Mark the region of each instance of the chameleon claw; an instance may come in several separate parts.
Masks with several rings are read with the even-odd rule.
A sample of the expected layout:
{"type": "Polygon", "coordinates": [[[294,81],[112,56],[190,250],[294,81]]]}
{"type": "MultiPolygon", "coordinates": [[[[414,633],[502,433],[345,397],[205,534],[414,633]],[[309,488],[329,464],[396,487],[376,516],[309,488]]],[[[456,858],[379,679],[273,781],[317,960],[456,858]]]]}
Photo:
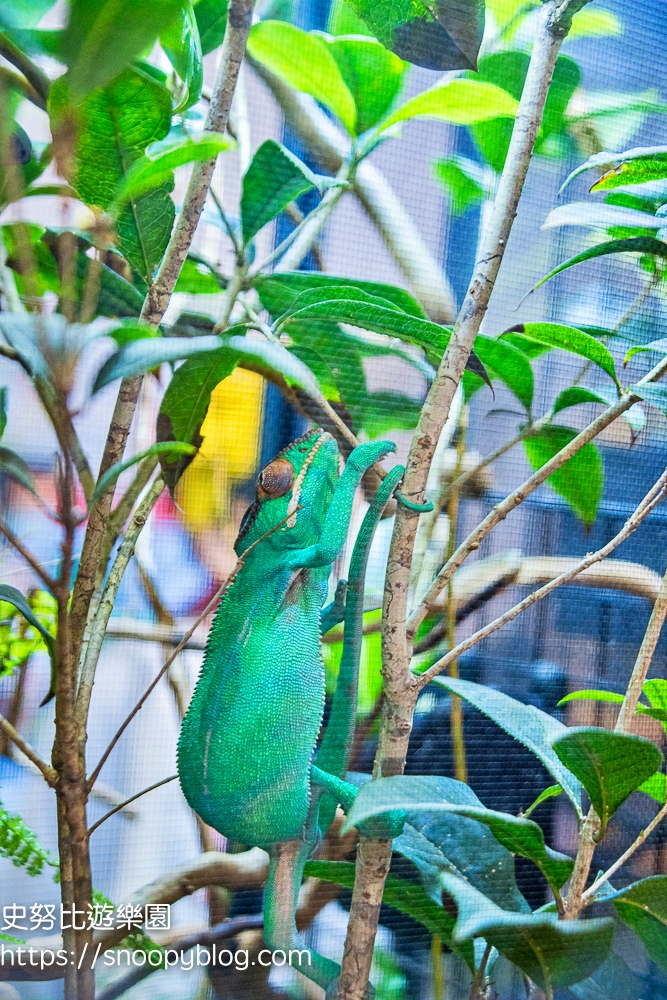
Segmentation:
{"type": "Polygon", "coordinates": [[[396,490],[394,495],[398,502],[408,509],[418,513],[427,513],[434,510],[434,503],[429,501],[420,504],[410,501],[402,494],[400,490],[396,490]]]}

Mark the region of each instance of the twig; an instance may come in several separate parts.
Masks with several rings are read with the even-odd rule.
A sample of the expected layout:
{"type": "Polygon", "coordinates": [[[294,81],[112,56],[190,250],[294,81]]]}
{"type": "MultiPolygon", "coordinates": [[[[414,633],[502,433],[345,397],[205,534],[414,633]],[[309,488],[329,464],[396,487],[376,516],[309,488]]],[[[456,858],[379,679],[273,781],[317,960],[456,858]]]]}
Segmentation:
{"type": "Polygon", "coordinates": [[[43,71],[29,59],[27,55],[4,34],[0,31],[0,54],[20,71],[38,94],[45,107],[50,85],[49,79],[43,71]]]}
{"type": "MultiPolygon", "coordinates": [[[[156,676],[122,724],[107,747],[93,772],[88,780],[88,787],[91,789],[109,755],[127,727],[186,644],[200,624],[233,584],[250,552],[279,528],[293,515],[289,514],[261,536],[246,549],[227,579],[218,590],[172,652],[156,676]]],[[[300,505],[297,510],[301,509],[300,505]]]]}
{"type": "Polygon", "coordinates": [[[623,731],[627,729],[631,720],[635,713],[642,692],[642,688],[650,667],[653,657],[667,613],[667,571],[666,571],[643,638],[615,727],[616,731],[623,731]]]}
{"type": "Polygon", "coordinates": [[[84,726],[87,718],[96,669],[107,627],[124,573],[133,555],[138,537],[164,488],[164,479],[158,475],[139,505],[128,527],[104,588],[92,625],[79,681],[76,703],[76,716],[79,726],[84,726]]]}
{"type": "Polygon", "coordinates": [[[27,742],[23,739],[15,728],[4,716],[0,715],[0,726],[4,731],[8,737],[21,751],[40,771],[49,785],[54,787],[58,777],[56,771],[45,762],[27,742]]]}
{"type": "MultiPolygon", "coordinates": [[[[422,688],[439,673],[464,652],[513,619],[556,589],[569,581],[592,565],[603,560],[634,532],[651,512],[667,495],[667,469],[652,488],[620,530],[607,544],[595,552],[588,554],[571,569],[561,574],[542,587],[535,591],[497,618],[454,647],[419,677],[419,688],[422,688]]],[[[667,593],[665,599],[665,613],[667,613],[667,593]]]]}
{"type": "Polygon", "coordinates": [[[155,789],[178,778],[177,774],[161,780],[131,796],[120,803],[106,813],[88,829],[88,836],[90,837],[94,831],[112,816],[123,809],[132,802],[155,789]]]}
{"type": "Polygon", "coordinates": [[[585,906],[589,901],[594,901],[593,898],[601,885],[609,880],[626,862],[647,839],[660,822],[667,816],[667,801],[645,829],[641,831],[635,840],[625,852],[599,877],[595,881],[582,895],[581,900],[585,906]]]}
{"type": "Polygon", "coordinates": [[[24,559],[48,589],[52,592],[57,582],[45,572],[42,566],[34,555],[11,530],[0,517],[0,531],[10,543],[24,559]]]}
{"type": "Polygon", "coordinates": [[[42,110],[46,111],[46,101],[24,77],[3,66],[0,69],[0,77],[7,86],[21,91],[26,98],[42,110]]]}

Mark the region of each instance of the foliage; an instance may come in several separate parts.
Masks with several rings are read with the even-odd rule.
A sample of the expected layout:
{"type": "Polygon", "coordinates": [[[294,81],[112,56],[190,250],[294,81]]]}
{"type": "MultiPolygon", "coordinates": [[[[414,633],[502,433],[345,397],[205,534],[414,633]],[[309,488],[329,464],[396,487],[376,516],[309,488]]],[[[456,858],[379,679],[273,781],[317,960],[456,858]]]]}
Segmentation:
{"type": "MultiPolygon", "coordinates": [[[[11,816],[0,803],[0,857],[9,859],[16,867],[24,868],[28,875],[34,877],[42,873],[45,865],[58,869],[58,863],[52,859],[50,853],[41,844],[36,835],[24,822],[20,816],[11,816]]],[[[53,880],[58,881],[57,871],[53,880]]]]}

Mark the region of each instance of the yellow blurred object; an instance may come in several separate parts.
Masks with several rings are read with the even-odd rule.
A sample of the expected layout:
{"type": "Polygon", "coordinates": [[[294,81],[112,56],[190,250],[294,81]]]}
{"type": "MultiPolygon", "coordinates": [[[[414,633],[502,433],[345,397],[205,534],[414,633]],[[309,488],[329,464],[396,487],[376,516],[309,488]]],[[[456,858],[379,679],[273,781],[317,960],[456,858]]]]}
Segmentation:
{"type": "Polygon", "coordinates": [[[263,405],[264,379],[255,373],[237,367],[232,374],[220,383],[212,393],[209,409],[201,430],[203,441],[200,451],[186,471],[177,489],[177,501],[184,513],[187,526],[192,530],[198,531],[229,520],[231,493],[233,483],[250,478],[257,469],[261,439],[261,422],[263,405]]]}

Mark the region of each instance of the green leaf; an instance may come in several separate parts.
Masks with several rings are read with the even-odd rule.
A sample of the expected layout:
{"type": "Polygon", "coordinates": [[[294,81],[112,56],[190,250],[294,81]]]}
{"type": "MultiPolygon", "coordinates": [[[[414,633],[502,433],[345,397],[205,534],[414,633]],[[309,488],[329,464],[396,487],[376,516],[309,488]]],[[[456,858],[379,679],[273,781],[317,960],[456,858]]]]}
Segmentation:
{"type": "Polygon", "coordinates": [[[637,790],[648,795],[661,804],[665,803],[667,796],[667,779],[664,773],[657,772],[639,786],[637,790]]]}
{"type": "Polygon", "coordinates": [[[78,101],[96,88],[104,87],[117,77],[134,59],[151,46],[157,37],[180,15],[183,0],[161,0],[157,4],[152,0],[107,0],[101,5],[98,0],[72,0],[68,25],[62,39],[61,54],[69,68],[67,83],[74,99],[78,101]]]}
{"type": "MultiPolygon", "coordinates": [[[[612,405],[617,401],[618,397],[615,391],[594,390],[581,386],[573,385],[562,391],[555,401],[552,411],[553,415],[567,408],[584,403],[596,403],[608,407],[612,405]]],[[[636,436],[646,425],[646,414],[639,404],[635,404],[622,415],[636,436]]]]}
{"type": "MultiPolygon", "coordinates": [[[[123,182],[133,162],[141,159],[147,146],[164,138],[169,131],[171,120],[171,96],[166,89],[139,71],[127,69],[108,87],[94,91],[80,107],[74,186],[85,204],[107,210],[114,199],[118,185],[123,182]]],[[[169,196],[172,185],[170,180],[157,189],[134,199],[123,209],[116,226],[119,240],[118,249],[145,281],[150,281],[155,268],[159,263],[169,240],[175,212],[173,202],[169,196]]],[[[66,106],[64,102],[66,98],[60,80],[52,85],[49,98],[49,109],[52,125],[56,129],[66,106]]]]}
{"type": "Polygon", "coordinates": [[[613,937],[613,921],[609,918],[580,921],[560,921],[554,913],[517,914],[502,910],[471,885],[456,875],[443,873],[441,877],[444,889],[456,901],[457,919],[453,935],[454,944],[481,936],[502,955],[518,967],[541,988],[551,995],[554,987],[568,987],[589,976],[604,960],[611,946],[613,937]]]}
{"type": "Polygon", "coordinates": [[[455,4],[442,0],[436,0],[427,7],[411,0],[348,0],[352,8],[384,46],[401,58],[419,66],[434,70],[475,69],[485,24],[485,6],[483,0],[460,0],[455,4]]]}
{"type": "Polygon", "coordinates": [[[265,308],[275,317],[279,316],[291,310],[296,299],[302,292],[317,288],[323,289],[322,300],[328,299],[326,290],[339,287],[356,288],[370,295],[387,300],[404,312],[422,319],[427,318],[423,309],[416,299],[403,289],[383,283],[363,281],[323,274],[319,272],[287,272],[287,273],[258,276],[253,283],[265,308]]]}
{"type": "Polygon", "coordinates": [[[643,399],[650,405],[655,407],[663,413],[667,415],[667,386],[661,384],[643,383],[639,383],[628,387],[628,391],[635,395],[639,396],[643,399]]]}
{"type": "Polygon", "coordinates": [[[0,584],[0,601],[4,601],[14,606],[30,624],[34,628],[40,633],[51,657],[55,655],[55,641],[51,633],[47,630],[34,613],[28,601],[19,590],[9,585],[5,585],[0,584]]]}
{"type": "Polygon", "coordinates": [[[227,0],[195,0],[194,11],[199,31],[202,53],[205,55],[217,48],[222,44],[226,27],[227,17],[227,0]]]}
{"type": "Polygon", "coordinates": [[[642,230],[661,229],[665,224],[665,220],[647,212],[611,204],[586,202],[573,202],[553,209],[547,217],[541,228],[545,230],[566,226],[577,226],[597,228],[634,228],[642,230]]]}
{"type": "Polygon", "coordinates": [[[572,701],[585,700],[590,700],[622,704],[624,700],[624,696],[620,694],[608,691],[592,689],[583,689],[571,692],[558,702],[558,707],[563,705],[572,701]]]}
{"type": "Polygon", "coordinates": [[[591,361],[601,368],[618,384],[613,358],[608,349],[596,339],[576,328],[553,323],[531,322],[516,325],[506,332],[518,333],[548,345],[549,347],[562,349],[591,361]]]}
{"type": "Polygon", "coordinates": [[[338,117],[349,133],[354,136],[356,123],[356,109],[354,99],[343,79],[337,63],[325,42],[317,35],[308,33],[295,26],[283,21],[267,20],[255,24],[250,31],[247,47],[248,54],[293,88],[311,95],[338,117]]]}
{"type": "Polygon", "coordinates": [[[482,170],[478,164],[461,155],[454,154],[448,157],[434,162],[433,167],[435,177],[448,194],[451,212],[455,216],[461,216],[471,207],[483,201],[487,195],[482,170]]]}
{"type": "MultiPolygon", "coordinates": [[[[420,883],[412,881],[391,874],[387,877],[383,893],[383,902],[420,923],[449,946],[451,945],[451,934],[455,921],[451,915],[429,897],[420,883]]],[[[314,877],[350,889],[354,886],[355,864],[348,862],[322,861],[306,861],[304,873],[306,877],[314,877]]]]}
{"type": "Polygon", "coordinates": [[[0,445],[0,472],[11,477],[15,480],[28,491],[34,495],[36,494],[35,485],[31,470],[28,465],[22,457],[12,450],[0,445]]]}
{"type": "Polygon", "coordinates": [[[637,354],[655,351],[663,354],[667,354],[667,338],[663,338],[649,343],[643,344],[635,345],[628,350],[624,358],[624,366],[627,366],[628,362],[637,354]]]}
{"type": "Polygon", "coordinates": [[[610,898],[619,917],[642,941],[651,959],[663,969],[667,969],[667,875],[656,875],[641,880],[621,890],[610,898]]]}
{"type": "Polygon", "coordinates": [[[423,813],[447,812],[487,825],[499,843],[512,853],[531,859],[544,875],[552,888],[560,889],[570,877],[574,864],[571,858],[547,848],[541,828],[533,821],[478,806],[452,803],[443,798],[437,779],[396,776],[367,783],[360,788],[342,829],[343,833],[370,818],[395,810],[405,811],[408,815],[416,811],[423,813]]]}
{"type": "Polygon", "coordinates": [[[469,125],[500,117],[514,118],[518,107],[518,102],[502,89],[492,84],[470,79],[462,79],[458,78],[442,84],[438,84],[412,98],[386,118],[379,126],[381,132],[397,123],[419,117],[448,122],[455,125],[469,125]]]}
{"type": "Polygon", "coordinates": [[[569,730],[552,741],[553,749],[563,763],[582,783],[600,820],[602,832],[606,827],[609,819],[629,796],[634,791],[659,768],[663,758],[657,747],[649,740],[639,736],[592,727],[577,727],[569,730]]]}
{"type": "Polygon", "coordinates": [[[90,510],[95,507],[104,493],[115,483],[123,472],[147,458],[157,455],[183,455],[194,456],[197,451],[197,447],[182,441],[161,441],[151,446],[143,452],[133,456],[129,459],[115,463],[97,481],[94,492],[89,505],[90,510]]]}
{"type": "MultiPolygon", "coordinates": [[[[557,493],[563,497],[576,515],[587,524],[592,524],[595,520],[604,485],[604,470],[599,451],[593,443],[587,443],[577,452],[559,469],[550,476],[547,481],[557,493]]],[[[558,425],[550,424],[541,429],[540,434],[524,439],[524,447],[529,461],[533,469],[537,471],[572,441],[580,433],[570,428],[558,425]]]]}
{"type": "Polygon", "coordinates": [[[644,695],[650,703],[652,707],[667,710],[667,680],[659,678],[654,678],[644,682],[642,690],[644,695]]]}
{"type": "Polygon", "coordinates": [[[564,791],[560,785],[557,784],[550,786],[541,793],[537,797],[527,810],[523,813],[523,817],[527,819],[542,803],[550,798],[559,796],[564,791]]]}
{"type": "Polygon", "coordinates": [[[577,12],[572,19],[572,24],[567,37],[569,42],[575,38],[590,37],[604,37],[623,34],[623,26],[614,13],[606,9],[587,8],[577,12]]]}
{"type": "Polygon", "coordinates": [[[591,192],[606,190],[628,185],[632,185],[658,181],[667,178],[667,153],[663,147],[658,147],[646,155],[636,155],[630,159],[625,159],[616,166],[602,175],[591,187],[591,192]]]}
{"type": "MultiPolygon", "coordinates": [[[[216,352],[188,358],[175,372],[162,399],[157,421],[156,436],[159,441],[184,441],[199,448],[202,442],[200,431],[208,411],[212,392],[220,382],[230,375],[236,366],[237,360],[229,351],[222,354],[216,352]]],[[[191,461],[191,457],[184,455],[178,462],[162,463],[163,475],[172,495],[178,481],[191,461]]]]}
{"type": "Polygon", "coordinates": [[[149,146],[144,156],[136,160],[120,182],[116,191],[110,213],[115,215],[127,201],[134,200],[166,184],[173,186],[173,169],[197,161],[204,161],[214,159],[221,153],[235,147],[234,141],[218,133],[205,131],[194,136],[181,136],[149,146]]]}
{"type": "Polygon", "coordinates": [[[305,192],[317,186],[317,179],[305,164],[278,142],[270,139],[265,141],[256,152],[243,178],[241,201],[241,212],[243,241],[246,245],[264,226],[283,211],[293,201],[305,192]]]}
{"type": "Polygon", "coordinates": [[[590,248],[560,264],[541,279],[530,291],[534,291],[554,276],[571,267],[595,258],[611,254],[626,253],[639,253],[643,255],[655,256],[667,259],[667,244],[655,238],[643,236],[627,238],[609,241],[590,248]]]}
{"type": "MultiPolygon", "coordinates": [[[[667,165],[667,146],[659,146],[657,147],[639,147],[619,153],[604,151],[594,154],[586,161],[570,173],[560,188],[559,195],[579,175],[591,169],[603,170],[607,174],[605,168],[611,168],[616,164],[629,166],[629,172],[633,171],[631,165],[636,159],[645,166],[648,161],[658,165],[667,165]]],[[[633,183],[628,180],[624,184],[633,183]]]]}
{"type": "Polygon", "coordinates": [[[404,394],[387,390],[388,391],[368,393],[363,401],[363,412],[361,425],[372,440],[395,430],[412,430],[417,424],[421,410],[422,402],[404,394]]]}
{"type": "Polygon", "coordinates": [[[478,334],[474,344],[474,351],[491,375],[495,375],[502,380],[529,413],[532,405],[534,387],[533,372],[529,361],[524,353],[511,344],[501,339],[493,339],[478,334]]]}
{"type": "Polygon", "coordinates": [[[183,93],[173,113],[179,113],[197,103],[201,96],[203,81],[203,58],[198,26],[191,0],[184,0],[180,18],[172,23],[160,36],[160,43],[171,64],[183,83],[183,93]]]}
{"type": "MultiPolygon", "coordinates": [[[[9,859],[17,867],[24,868],[29,876],[34,877],[42,873],[45,864],[57,868],[59,864],[51,858],[49,851],[44,848],[39,841],[36,834],[26,825],[20,816],[11,816],[0,803],[0,856],[9,859]]],[[[17,940],[12,938],[4,938],[11,941],[17,940]]]]}
{"type": "Polygon", "coordinates": [[[573,804],[578,814],[581,815],[580,796],[580,784],[562,764],[552,748],[552,738],[569,730],[562,723],[533,706],[526,705],[494,689],[467,681],[446,677],[436,677],[433,682],[467,701],[534,753],[561,786],[573,804]]]}
{"type": "Polygon", "coordinates": [[[7,387],[0,387],[0,439],[2,436],[6,428],[7,420],[7,397],[8,391],[7,387]]]}
{"type": "Polygon", "coordinates": [[[533,340],[518,333],[507,332],[500,335],[501,339],[505,340],[523,352],[531,360],[538,357],[552,349],[548,345],[533,340]]]}
{"type": "Polygon", "coordinates": [[[178,293],[195,294],[218,294],[223,287],[215,271],[204,261],[193,255],[188,255],[180,272],[174,291],[178,293]]]}
{"type": "Polygon", "coordinates": [[[378,43],[375,38],[363,37],[342,37],[330,39],[325,36],[325,40],[337,64],[343,79],[354,99],[357,111],[356,133],[361,134],[378,123],[387,113],[401,88],[407,64],[378,43]]]}

